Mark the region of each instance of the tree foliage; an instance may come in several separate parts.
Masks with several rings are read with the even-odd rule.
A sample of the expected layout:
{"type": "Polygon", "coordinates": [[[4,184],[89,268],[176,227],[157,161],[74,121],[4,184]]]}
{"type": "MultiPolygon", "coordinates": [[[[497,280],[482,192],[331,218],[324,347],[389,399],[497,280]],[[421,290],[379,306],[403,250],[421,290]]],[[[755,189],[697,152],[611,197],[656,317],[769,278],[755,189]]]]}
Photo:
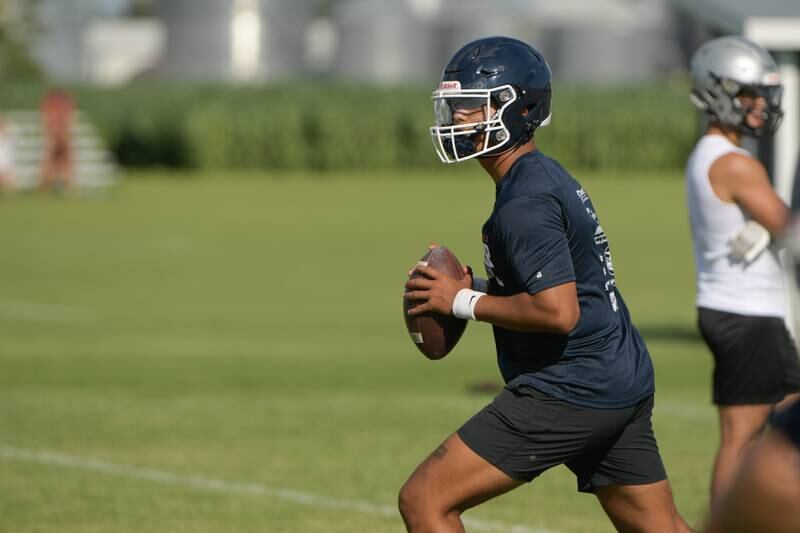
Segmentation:
{"type": "Polygon", "coordinates": [[[30,53],[32,42],[39,29],[36,23],[36,11],[40,0],[0,0],[0,76],[4,80],[33,80],[42,78],[42,71],[32,57],[30,53]]]}

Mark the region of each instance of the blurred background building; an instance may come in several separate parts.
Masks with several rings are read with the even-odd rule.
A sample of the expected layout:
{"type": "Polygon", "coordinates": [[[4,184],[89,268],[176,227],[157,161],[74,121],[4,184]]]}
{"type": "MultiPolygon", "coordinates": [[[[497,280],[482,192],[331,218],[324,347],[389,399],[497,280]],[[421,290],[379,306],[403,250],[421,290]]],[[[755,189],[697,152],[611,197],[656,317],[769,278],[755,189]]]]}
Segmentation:
{"type": "Polygon", "coordinates": [[[367,80],[387,83],[429,81],[437,77],[444,62],[463,42],[489,34],[509,34],[535,44],[549,58],[558,80],[582,82],[621,82],[660,79],[685,66],[687,50],[702,36],[689,31],[669,0],[494,0],[489,10],[484,0],[3,0],[6,4],[35,2],[39,34],[32,53],[52,79],[118,85],[139,77],[240,82],[256,82],[308,77],[324,77],[367,80]]]}
{"type": "Polygon", "coordinates": [[[763,160],[776,170],[779,192],[787,198],[800,142],[800,31],[800,0],[535,0],[263,0],[0,0],[0,37],[15,36],[50,81],[115,87],[139,79],[202,81],[237,84],[253,84],[305,79],[355,80],[390,85],[415,83],[431,85],[439,76],[443,64],[464,42],[490,34],[508,34],[534,44],[549,60],[557,82],[601,84],[619,84],[664,80],[685,72],[690,56],[703,41],[720,34],[740,33],[768,47],[778,59],[786,88],[786,120],[774,143],[758,146],[763,160]]]}

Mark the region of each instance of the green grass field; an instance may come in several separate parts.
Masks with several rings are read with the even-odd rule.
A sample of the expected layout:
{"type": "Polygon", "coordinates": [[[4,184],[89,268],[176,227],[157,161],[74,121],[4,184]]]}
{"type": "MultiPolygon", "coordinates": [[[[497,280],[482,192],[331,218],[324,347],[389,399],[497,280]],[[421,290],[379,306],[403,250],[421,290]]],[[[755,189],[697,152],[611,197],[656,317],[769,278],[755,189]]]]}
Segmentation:
{"type": "MultiPolygon", "coordinates": [[[[376,178],[198,177],[133,176],[108,194],[79,198],[21,196],[0,201],[0,532],[218,532],[398,532],[404,529],[395,508],[397,491],[415,465],[492,396],[470,393],[471,384],[499,378],[488,325],[472,323],[455,351],[438,363],[423,359],[406,336],[401,313],[401,294],[406,272],[434,239],[482,271],[480,228],[495,198],[493,184],[473,167],[459,175],[414,174],[376,178]]],[[[657,383],[655,426],[679,508],[692,524],[699,524],[706,508],[709,473],[717,437],[715,413],[709,403],[710,357],[694,332],[693,273],[681,178],[616,178],[577,174],[591,194],[612,244],[618,283],[655,360],[657,383]]],[[[473,531],[504,531],[591,532],[613,531],[593,496],[577,494],[571,473],[562,468],[550,471],[533,483],[467,513],[473,531]]]]}

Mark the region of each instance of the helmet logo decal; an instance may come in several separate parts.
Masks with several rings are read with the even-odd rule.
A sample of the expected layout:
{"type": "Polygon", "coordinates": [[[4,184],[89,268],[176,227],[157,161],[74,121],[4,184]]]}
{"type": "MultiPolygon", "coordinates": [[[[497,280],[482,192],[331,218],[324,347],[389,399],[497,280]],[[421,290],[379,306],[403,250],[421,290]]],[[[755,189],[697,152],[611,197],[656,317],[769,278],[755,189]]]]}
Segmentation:
{"type": "Polygon", "coordinates": [[[461,82],[457,81],[444,81],[440,82],[439,86],[439,90],[461,90],[461,82]]]}

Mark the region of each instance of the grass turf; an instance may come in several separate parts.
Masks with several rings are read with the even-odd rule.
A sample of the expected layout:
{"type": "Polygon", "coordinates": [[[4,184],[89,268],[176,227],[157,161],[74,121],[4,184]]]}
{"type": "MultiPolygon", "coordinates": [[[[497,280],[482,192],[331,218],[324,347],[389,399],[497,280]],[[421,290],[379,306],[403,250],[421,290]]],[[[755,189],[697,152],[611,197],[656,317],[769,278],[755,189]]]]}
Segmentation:
{"type": "MultiPolygon", "coordinates": [[[[425,361],[408,339],[401,316],[401,294],[406,272],[433,239],[452,248],[464,262],[483,270],[479,228],[492,207],[494,186],[473,167],[460,175],[412,174],[374,178],[257,176],[176,178],[162,175],[134,176],[106,195],[83,198],[17,197],[0,202],[0,453],[0,531],[146,531],[401,532],[400,515],[383,515],[380,506],[394,507],[399,487],[418,462],[492,396],[469,393],[472,383],[498,379],[489,326],[471,323],[457,350],[440,362],[425,361]],[[179,481],[167,483],[90,469],[90,459],[236,483],[255,483],[274,492],[252,494],[198,487],[179,481]],[[8,455],[10,447],[77,456],[82,463],[66,466],[8,455]],[[281,490],[296,490],[308,497],[294,500],[281,490]],[[342,507],[342,501],[370,504],[364,508],[342,507]]],[[[652,353],[657,374],[656,432],[681,512],[695,525],[702,519],[716,437],[715,414],[709,403],[710,359],[694,330],[692,263],[681,179],[677,176],[616,178],[577,172],[593,200],[611,242],[618,283],[652,353]]],[[[613,531],[594,497],[577,494],[571,473],[560,467],[532,483],[467,513],[468,518],[496,522],[498,531],[516,523],[557,532],[613,531]]]]}

